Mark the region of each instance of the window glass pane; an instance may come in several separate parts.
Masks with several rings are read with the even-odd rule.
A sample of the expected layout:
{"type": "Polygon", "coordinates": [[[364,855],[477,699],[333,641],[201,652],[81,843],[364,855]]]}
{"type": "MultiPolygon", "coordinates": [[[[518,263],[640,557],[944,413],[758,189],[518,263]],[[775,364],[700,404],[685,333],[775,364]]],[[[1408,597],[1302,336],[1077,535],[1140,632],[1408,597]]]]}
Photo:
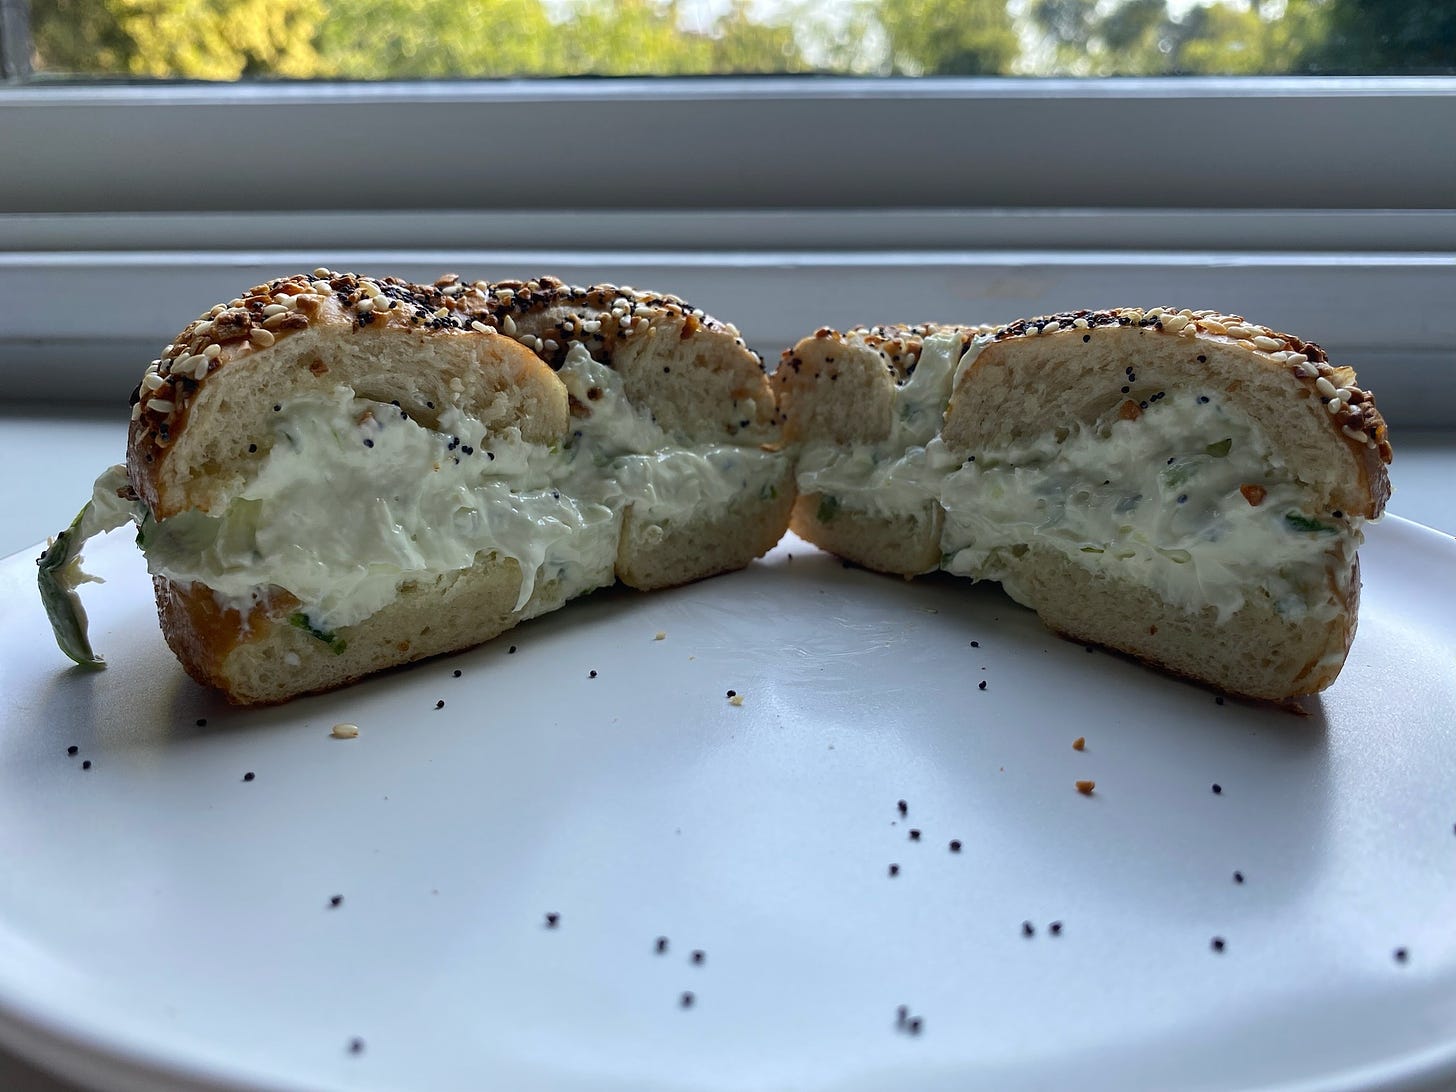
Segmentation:
{"type": "Polygon", "coordinates": [[[1451,0],[30,0],[27,50],[19,40],[26,32],[23,0],[0,0],[9,10],[0,44],[12,61],[20,48],[37,78],[382,79],[578,76],[775,74],[1091,76],[1107,75],[1456,74],[1456,3],[1451,0]]]}

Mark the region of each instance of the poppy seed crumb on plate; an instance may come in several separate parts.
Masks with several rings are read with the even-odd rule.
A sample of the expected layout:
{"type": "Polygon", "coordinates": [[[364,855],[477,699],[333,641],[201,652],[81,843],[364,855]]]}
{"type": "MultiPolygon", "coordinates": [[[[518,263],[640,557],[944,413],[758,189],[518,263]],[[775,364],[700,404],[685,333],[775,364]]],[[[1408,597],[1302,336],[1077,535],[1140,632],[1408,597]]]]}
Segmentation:
{"type": "Polygon", "coordinates": [[[1029,938],[1035,935],[1035,929],[1032,923],[1028,920],[1022,922],[1021,929],[1022,935],[1029,938]]]}
{"type": "Polygon", "coordinates": [[[363,1052],[365,1046],[364,1039],[357,1037],[353,1037],[348,1044],[348,1053],[357,1055],[363,1052]]]}
{"type": "Polygon", "coordinates": [[[92,768],[92,763],[89,759],[83,761],[82,766],[82,770],[88,770],[92,768]]]}
{"type": "Polygon", "coordinates": [[[1054,936],[1058,936],[1061,934],[1063,926],[1061,921],[1053,921],[1049,926],[1050,933],[1054,936]]]}
{"type": "Polygon", "coordinates": [[[911,829],[909,832],[909,836],[910,840],[919,841],[921,837],[921,831],[918,829],[911,829]]]}
{"type": "Polygon", "coordinates": [[[913,1035],[919,1035],[922,1029],[923,1022],[921,1017],[912,1017],[907,1023],[908,1032],[913,1035]]]}
{"type": "Polygon", "coordinates": [[[1408,949],[1401,947],[1394,950],[1394,959],[1400,963],[1405,963],[1408,959],[1408,949]]]}
{"type": "Polygon", "coordinates": [[[981,680],[978,684],[978,689],[984,691],[987,689],[987,683],[985,680],[981,680]]]}
{"type": "Polygon", "coordinates": [[[696,965],[702,965],[705,961],[705,952],[701,950],[694,950],[691,954],[690,961],[696,965]]]}
{"type": "Polygon", "coordinates": [[[902,1026],[906,1023],[908,1015],[908,1007],[905,1005],[899,1005],[896,1011],[896,1020],[897,1026],[902,1026]]]}
{"type": "Polygon", "coordinates": [[[456,678],[462,677],[462,670],[457,668],[452,672],[452,676],[456,678]]]}
{"type": "Polygon", "coordinates": [[[245,782],[250,782],[254,780],[256,775],[253,771],[246,771],[242,779],[245,782]]]}
{"type": "Polygon", "coordinates": [[[1223,790],[1222,789],[1221,785],[1217,783],[1213,783],[1211,787],[1212,793],[1216,795],[1221,794],[1223,790]]]}
{"type": "Polygon", "coordinates": [[[695,995],[690,991],[684,991],[680,997],[680,1006],[685,1009],[692,1007],[695,1001],[695,995]]]}
{"type": "Polygon", "coordinates": [[[517,652],[517,645],[510,645],[508,649],[508,654],[513,654],[517,652]]]}
{"type": "Polygon", "coordinates": [[[435,704],[434,708],[437,710],[444,708],[445,704],[444,699],[439,699],[435,704]]]}
{"type": "Polygon", "coordinates": [[[545,915],[545,922],[547,927],[552,929],[556,928],[559,923],[560,917],[559,913],[555,912],[547,912],[545,915]]]}
{"type": "Polygon", "coordinates": [[[196,727],[205,727],[207,724],[207,718],[198,718],[196,721],[196,727]]]}
{"type": "Polygon", "coordinates": [[[897,801],[897,810],[902,816],[908,814],[908,805],[906,800],[902,799],[897,801]]]}
{"type": "Polygon", "coordinates": [[[669,944],[669,939],[665,936],[660,936],[656,938],[654,949],[657,954],[663,954],[668,950],[669,944]]]}
{"type": "Polygon", "coordinates": [[[969,643],[972,648],[980,648],[979,641],[973,640],[969,643]]]}
{"type": "Polygon", "coordinates": [[[899,874],[900,866],[897,864],[893,863],[888,866],[888,875],[893,878],[899,874]]]}
{"type": "Polygon", "coordinates": [[[337,908],[343,904],[343,896],[340,894],[335,894],[329,898],[329,908],[337,908]]]}
{"type": "Polygon", "coordinates": [[[598,677],[598,672],[594,669],[589,670],[588,678],[594,679],[598,677]]]}
{"type": "Polygon", "coordinates": [[[1236,884],[1244,884],[1244,874],[1240,871],[1235,871],[1233,874],[1233,879],[1236,884]]]}
{"type": "Polygon", "coordinates": [[[949,847],[950,851],[954,853],[960,853],[962,846],[961,840],[950,840],[949,847]]]}
{"type": "Polygon", "coordinates": [[[67,747],[67,754],[70,756],[74,756],[78,754],[80,748],[76,745],[71,745],[67,747]]]}
{"type": "Polygon", "coordinates": [[[1217,936],[1211,939],[1211,947],[1214,952],[1223,952],[1226,945],[1225,939],[1217,936]]]}

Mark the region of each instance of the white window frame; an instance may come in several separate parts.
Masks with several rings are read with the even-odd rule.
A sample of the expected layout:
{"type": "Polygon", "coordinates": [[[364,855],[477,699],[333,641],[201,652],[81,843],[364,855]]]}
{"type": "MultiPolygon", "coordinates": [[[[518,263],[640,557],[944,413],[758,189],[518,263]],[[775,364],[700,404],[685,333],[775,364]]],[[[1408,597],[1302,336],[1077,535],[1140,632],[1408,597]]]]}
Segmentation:
{"type": "Polygon", "coordinates": [[[1001,320],[1067,307],[1153,302],[1230,309],[1319,341],[1371,380],[1392,412],[1407,408],[1423,424],[1456,424],[1456,308],[1456,78],[1054,79],[680,79],[454,83],[65,86],[0,86],[0,362],[13,391],[54,400],[56,367],[68,369],[62,397],[112,399],[189,315],[263,277],[319,264],[424,277],[449,269],[480,278],[551,272],[573,280],[611,279],[680,293],[736,323],[766,356],[818,325],[902,319],[1001,320]]]}

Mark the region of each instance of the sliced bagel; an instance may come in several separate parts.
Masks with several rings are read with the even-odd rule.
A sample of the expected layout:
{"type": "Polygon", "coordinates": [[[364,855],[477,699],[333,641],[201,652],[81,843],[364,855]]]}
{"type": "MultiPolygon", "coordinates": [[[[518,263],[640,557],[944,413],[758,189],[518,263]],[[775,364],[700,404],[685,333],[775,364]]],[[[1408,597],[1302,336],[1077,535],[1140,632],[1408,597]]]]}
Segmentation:
{"type": "Polygon", "coordinates": [[[956,574],[999,581],[1015,599],[1035,609],[1050,627],[1080,641],[1102,644],[1228,692],[1280,700],[1319,691],[1338,676],[1356,629],[1359,584],[1356,554],[1365,522],[1380,516],[1389,493],[1390,448],[1384,420],[1349,368],[1332,368],[1320,347],[1225,314],[1157,308],[1059,314],[1012,324],[978,340],[959,369],[941,439],[958,466],[942,487],[944,568],[956,574]]]}
{"type": "Polygon", "coordinates": [[[773,377],[787,440],[797,446],[797,497],[789,527],[804,539],[869,569],[909,576],[934,570],[939,565],[942,512],[937,496],[946,468],[926,446],[940,429],[956,364],[973,336],[993,328],[922,325],[859,327],[843,333],[824,327],[784,352],[773,377]]]}
{"type": "Polygon", "coordinates": [[[134,398],[127,466],[165,636],[191,675],[240,702],[266,702],[333,687],[378,670],[484,641],[521,621],[619,578],[639,588],[681,583],[743,566],[781,538],[793,498],[792,466],[782,450],[772,394],[760,363],[730,329],[672,298],[600,288],[574,290],[554,280],[466,286],[450,276],[429,287],[320,270],[263,284],[192,323],[146,372],[134,398]],[[530,332],[565,318],[609,325],[595,310],[605,300],[611,328],[556,342],[530,332]]]}
{"type": "Polygon", "coordinates": [[[787,352],[775,377],[790,439],[802,445],[794,531],[840,556],[878,570],[908,575],[939,568],[972,578],[999,581],[1014,598],[1037,611],[1050,627],[1078,641],[1101,644],[1232,693],[1276,700],[1319,691],[1339,674],[1355,631],[1359,586],[1356,554],[1365,521],[1379,517],[1389,493],[1390,450],[1384,420],[1349,368],[1332,368],[1318,346],[1227,315],[1156,308],[1058,314],[991,329],[917,327],[817,333],[787,352]],[[905,400],[927,407],[912,431],[901,425],[897,408],[905,400]],[[952,368],[933,383],[918,376],[928,360],[952,368]],[[918,351],[919,369],[912,380],[904,361],[907,342],[918,351]],[[905,399],[915,382],[924,382],[925,400],[905,399]],[[930,389],[941,390],[942,424],[930,389]]]}

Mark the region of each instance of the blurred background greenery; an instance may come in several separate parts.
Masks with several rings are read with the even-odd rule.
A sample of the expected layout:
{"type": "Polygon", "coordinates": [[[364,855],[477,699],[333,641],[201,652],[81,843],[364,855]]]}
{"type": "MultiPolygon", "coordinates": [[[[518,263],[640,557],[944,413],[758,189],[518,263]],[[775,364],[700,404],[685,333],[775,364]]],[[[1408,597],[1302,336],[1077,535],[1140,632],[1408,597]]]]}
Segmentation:
{"type": "Polygon", "coordinates": [[[44,77],[359,79],[769,74],[1101,76],[1456,73],[1456,0],[829,0],[369,0],[31,0],[30,27],[35,73],[44,77]]]}

